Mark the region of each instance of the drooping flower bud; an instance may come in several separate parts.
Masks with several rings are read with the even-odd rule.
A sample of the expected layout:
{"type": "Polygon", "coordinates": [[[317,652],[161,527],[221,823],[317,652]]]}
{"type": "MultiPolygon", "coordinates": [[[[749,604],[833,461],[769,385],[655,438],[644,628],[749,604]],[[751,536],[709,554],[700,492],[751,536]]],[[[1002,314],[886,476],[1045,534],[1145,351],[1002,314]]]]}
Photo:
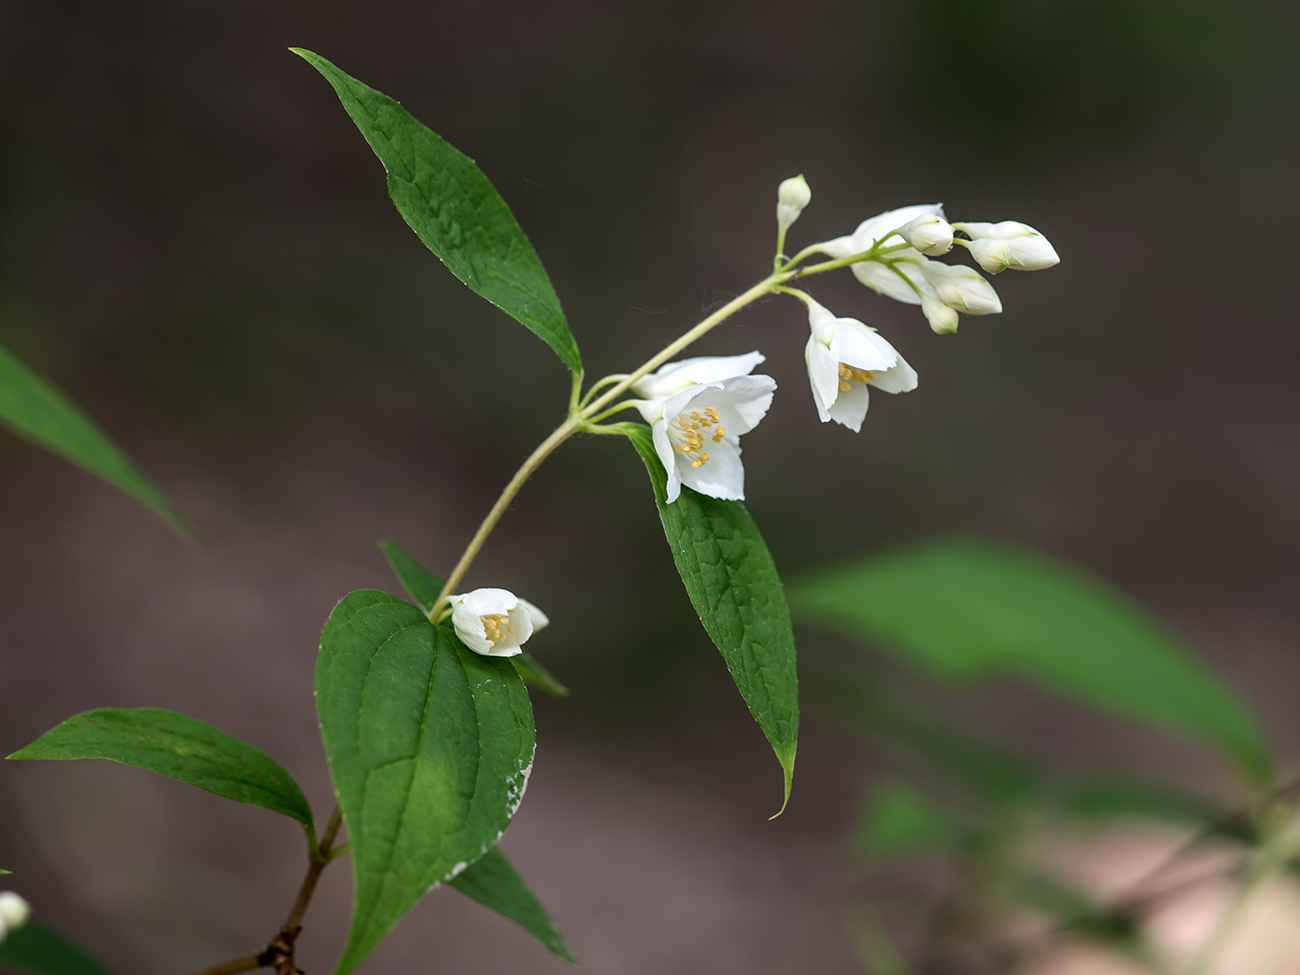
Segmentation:
{"type": "Polygon", "coordinates": [[[777,211],[778,229],[783,234],[798,218],[811,199],[811,189],[802,174],[783,180],[779,186],[777,211]]]}
{"type": "Polygon", "coordinates": [[[975,315],[996,314],[1002,312],[1002,305],[995,290],[975,269],[962,265],[949,265],[935,261],[926,261],[921,266],[924,276],[934,290],[939,300],[960,312],[975,315]]]}
{"type": "Polygon", "coordinates": [[[1023,270],[1037,270],[1049,268],[1059,263],[1059,256],[1045,236],[1028,225],[1017,221],[1003,221],[997,223],[977,222],[953,224],[955,228],[968,234],[972,240],[970,248],[977,261],[992,274],[1004,268],[1023,270]],[[1003,250],[984,244],[980,241],[998,241],[1005,245],[1009,259],[996,270],[979,257],[981,250],[994,266],[1003,256],[1003,250]]]}
{"type": "Polygon", "coordinates": [[[31,915],[31,908],[26,900],[13,891],[2,891],[0,895],[0,940],[3,940],[6,935],[24,926],[31,915]]]}
{"type": "Polygon", "coordinates": [[[970,252],[975,261],[986,271],[992,274],[996,274],[1013,265],[1014,261],[1011,249],[1007,241],[990,238],[980,238],[972,240],[969,246],[970,252]]]}
{"type": "Polygon", "coordinates": [[[932,330],[937,334],[948,334],[957,332],[959,318],[958,313],[953,307],[945,303],[938,298],[926,293],[921,293],[921,308],[927,319],[932,330]]]}
{"type": "Polygon", "coordinates": [[[911,246],[925,256],[937,256],[947,253],[953,247],[953,227],[938,214],[928,213],[916,217],[902,228],[899,233],[911,246]]]}

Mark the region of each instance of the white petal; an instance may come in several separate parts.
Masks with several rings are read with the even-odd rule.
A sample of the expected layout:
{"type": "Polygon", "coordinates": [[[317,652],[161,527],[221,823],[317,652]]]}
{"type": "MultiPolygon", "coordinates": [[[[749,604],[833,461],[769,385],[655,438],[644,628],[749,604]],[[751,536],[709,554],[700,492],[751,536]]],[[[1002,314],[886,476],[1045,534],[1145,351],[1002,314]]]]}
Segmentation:
{"type": "Polygon", "coordinates": [[[728,437],[720,443],[707,443],[708,461],[698,467],[692,467],[691,462],[683,456],[678,458],[678,468],[683,483],[702,494],[726,500],[744,500],[744,470],[740,458],[741,448],[728,437]]]}
{"type": "Polygon", "coordinates": [[[992,274],[1000,273],[1013,263],[1014,258],[1010,247],[1006,241],[990,238],[980,238],[972,241],[968,247],[971,255],[983,270],[992,274]]]}
{"type": "Polygon", "coordinates": [[[508,614],[518,603],[518,598],[507,590],[496,588],[480,588],[472,591],[459,598],[458,605],[478,616],[496,614],[508,614]]]}
{"type": "Polygon", "coordinates": [[[541,611],[538,607],[525,599],[519,598],[518,602],[528,613],[531,623],[533,633],[537,632],[549,625],[549,619],[545,613],[541,611]]]}
{"type": "Polygon", "coordinates": [[[885,370],[894,365],[899,356],[891,344],[876,332],[857,320],[851,319],[840,319],[831,351],[837,362],[837,376],[839,362],[864,370],[885,370]]]}
{"type": "Polygon", "coordinates": [[[14,891],[2,891],[0,895],[0,940],[3,940],[5,934],[16,930],[26,925],[31,913],[31,908],[27,901],[14,891]]]}
{"type": "Polygon", "coordinates": [[[943,218],[942,204],[909,205],[908,206],[886,211],[864,221],[857,227],[852,236],[855,244],[860,244],[855,252],[860,252],[869,248],[875,241],[880,239],[886,234],[900,229],[921,214],[935,214],[943,218]]]}
{"type": "Polygon", "coordinates": [[[941,300],[962,312],[975,315],[999,314],[1003,308],[993,287],[974,269],[964,265],[950,265],[935,261],[929,261],[921,268],[941,300]]]}
{"type": "Polygon", "coordinates": [[[816,249],[834,258],[848,257],[867,248],[857,248],[856,243],[857,238],[853,235],[847,235],[814,245],[816,249]]]}
{"type": "Polygon", "coordinates": [[[828,409],[830,418],[854,431],[859,432],[869,406],[869,392],[867,386],[854,381],[848,390],[839,393],[835,403],[828,409]]]}
{"type": "Polygon", "coordinates": [[[900,355],[895,366],[883,372],[879,372],[868,383],[884,392],[893,394],[910,391],[916,388],[918,384],[918,377],[916,372],[900,355]]]}
{"type": "Polygon", "coordinates": [[[765,356],[757,351],[741,355],[720,357],[710,356],[690,358],[666,364],[653,374],[654,378],[664,378],[670,376],[682,377],[694,383],[703,383],[716,382],[733,377],[749,375],[755,367],[765,361],[765,356]]]}
{"type": "Polygon", "coordinates": [[[822,423],[830,420],[829,406],[833,404],[838,394],[839,379],[838,372],[838,361],[828,348],[814,337],[810,337],[805,350],[805,357],[815,404],[822,423]]]}
{"type": "Polygon", "coordinates": [[[737,377],[724,382],[722,390],[702,397],[697,401],[701,404],[714,407],[719,411],[720,423],[729,435],[739,436],[749,432],[761,421],[770,407],[777,384],[771,377],[760,375],[737,377]]]}
{"type": "Polygon", "coordinates": [[[663,417],[664,413],[664,400],[660,399],[653,400],[639,400],[633,401],[636,407],[646,422],[652,425],[663,417]]]}
{"type": "Polygon", "coordinates": [[[666,420],[661,420],[652,426],[652,435],[656,452],[667,473],[666,498],[668,503],[675,502],[680,494],[681,480],[676,461],[678,456],[669,439],[667,431],[667,424],[666,420]]]}
{"type": "Polygon", "coordinates": [[[1006,241],[1011,251],[1013,263],[1009,266],[1013,269],[1030,271],[1049,268],[1059,263],[1060,259],[1055,250],[1046,237],[1039,233],[1032,236],[1019,237],[1006,241]]]}
{"type": "Polygon", "coordinates": [[[895,253],[891,258],[907,254],[912,260],[900,260],[891,266],[880,262],[864,261],[849,266],[859,281],[882,295],[907,304],[919,304],[921,300],[916,291],[930,291],[930,286],[921,272],[919,264],[927,260],[912,248],[895,253]],[[916,285],[916,290],[908,284],[909,279],[916,285]],[[899,275],[905,275],[907,280],[899,275]]]}

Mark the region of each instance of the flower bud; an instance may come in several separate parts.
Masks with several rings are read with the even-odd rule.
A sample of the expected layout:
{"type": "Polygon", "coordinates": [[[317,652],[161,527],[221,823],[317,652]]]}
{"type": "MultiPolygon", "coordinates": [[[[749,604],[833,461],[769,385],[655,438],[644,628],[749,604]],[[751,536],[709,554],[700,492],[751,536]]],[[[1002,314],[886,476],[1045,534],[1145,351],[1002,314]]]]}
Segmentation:
{"type": "Polygon", "coordinates": [[[778,195],[777,216],[779,232],[784,233],[798,218],[811,199],[811,189],[801,173],[799,176],[786,179],[779,184],[778,195]]]}
{"type": "MultiPolygon", "coordinates": [[[[1059,263],[1059,256],[1045,236],[1028,225],[1017,221],[1003,221],[998,223],[977,222],[953,224],[955,228],[968,234],[972,240],[971,250],[977,261],[988,271],[995,273],[1006,267],[1019,270],[1036,270],[1045,269],[1059,263]],[[981,260],[976,247],[982,241],[998,241],[1005,245],[1010,259],[996,270],[981,260]]],[[[995,264],[1002,258],[1002,251],[985,246],[986,252],[990,254],[995,264]]]]}
{"type": "Polygon", "coordinates": [[[898,231],[910,245],[922,254],[928,256],[938,256],[948,252],[953,247],[953,227],[937,214],[927,213],[916,217],[898,231]]]}
{"type": "Polygon", "coordinates": [[[997,274],[1013,264],[1014,260],[1011,249],[1006,241],[989,238],[973,239],[969,246],[970,253],[977,263],[986,271],[992,274],[997,274]]]}
{"type": "Polygon", "coordinates": [[[0,940],[5,935],[25,925],[31,913],[31,908],[26,900],[13,891],[2,891],[0,895],[0,940]]]}
{"type": "Polygon", "coordinates": [[[936,261],[926,261],[921,266],[922,271],[940,301],[963,313],[977,315],[997,314],[1002,311],[1001,302],[992,286],[975,269],[962,265],[949,265],[936,261]]]}
{"type": "Polygon", "coordinates": [[[958,313],[954,308],[933,296],[923,293],[921,297],[921,308],[927,319],[932,330],[937,334],[948,334],[957,332],[959,318],[958,313]]]}

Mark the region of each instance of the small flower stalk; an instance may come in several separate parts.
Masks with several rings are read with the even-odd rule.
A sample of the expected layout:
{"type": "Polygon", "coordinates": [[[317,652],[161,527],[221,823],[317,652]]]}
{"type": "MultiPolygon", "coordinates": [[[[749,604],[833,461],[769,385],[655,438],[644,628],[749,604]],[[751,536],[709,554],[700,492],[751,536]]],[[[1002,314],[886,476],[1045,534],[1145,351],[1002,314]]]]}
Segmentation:
{"type": "Polygon", "coordinates": [[[522,646],[534,633],[548,625],[549,619],[536,606],[504,589],[481,588],[462,595],[454,596],[450,599],[452,624],[461,641],[472,651],[486,656],[509,657],[522,653],[522,646]]]}
{"type": "Polygon", "coordinates": [[[677,501],[683,485],[708,496],[729,500],[744,500],[744,474],[739,437],[751,431],[768,412],[777,383],[769,376],[750,374],[766,358],[756,351],[745,355],[726,357],[700,357],[671,363],[634,384],[632,390],[642,398],[634,404],[650,426],[656,451],[667,472],[667,502],[677,501]]]}
{"type": "Polygon", "coordinates": [[[4,940],[9,934],[23,927],[30,917],[31,911],[29,903],[18,894],[12,891],[2,891],[0,895],[0,941],[4,940]]]}

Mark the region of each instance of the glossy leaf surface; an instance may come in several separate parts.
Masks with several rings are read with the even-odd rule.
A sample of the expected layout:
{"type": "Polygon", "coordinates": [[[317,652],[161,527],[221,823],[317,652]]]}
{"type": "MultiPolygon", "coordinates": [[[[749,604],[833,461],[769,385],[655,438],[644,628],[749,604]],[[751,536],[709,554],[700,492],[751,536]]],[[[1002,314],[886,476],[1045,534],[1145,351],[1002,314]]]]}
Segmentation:
{"type": "Polygon", "coordinates": [[[531,934],[549,951],[570,962],[577,962],[562,935],[541,903],[499,849],[493,848],[466,870],[450,881],[450,886],[519,925],[531,934]]]}

